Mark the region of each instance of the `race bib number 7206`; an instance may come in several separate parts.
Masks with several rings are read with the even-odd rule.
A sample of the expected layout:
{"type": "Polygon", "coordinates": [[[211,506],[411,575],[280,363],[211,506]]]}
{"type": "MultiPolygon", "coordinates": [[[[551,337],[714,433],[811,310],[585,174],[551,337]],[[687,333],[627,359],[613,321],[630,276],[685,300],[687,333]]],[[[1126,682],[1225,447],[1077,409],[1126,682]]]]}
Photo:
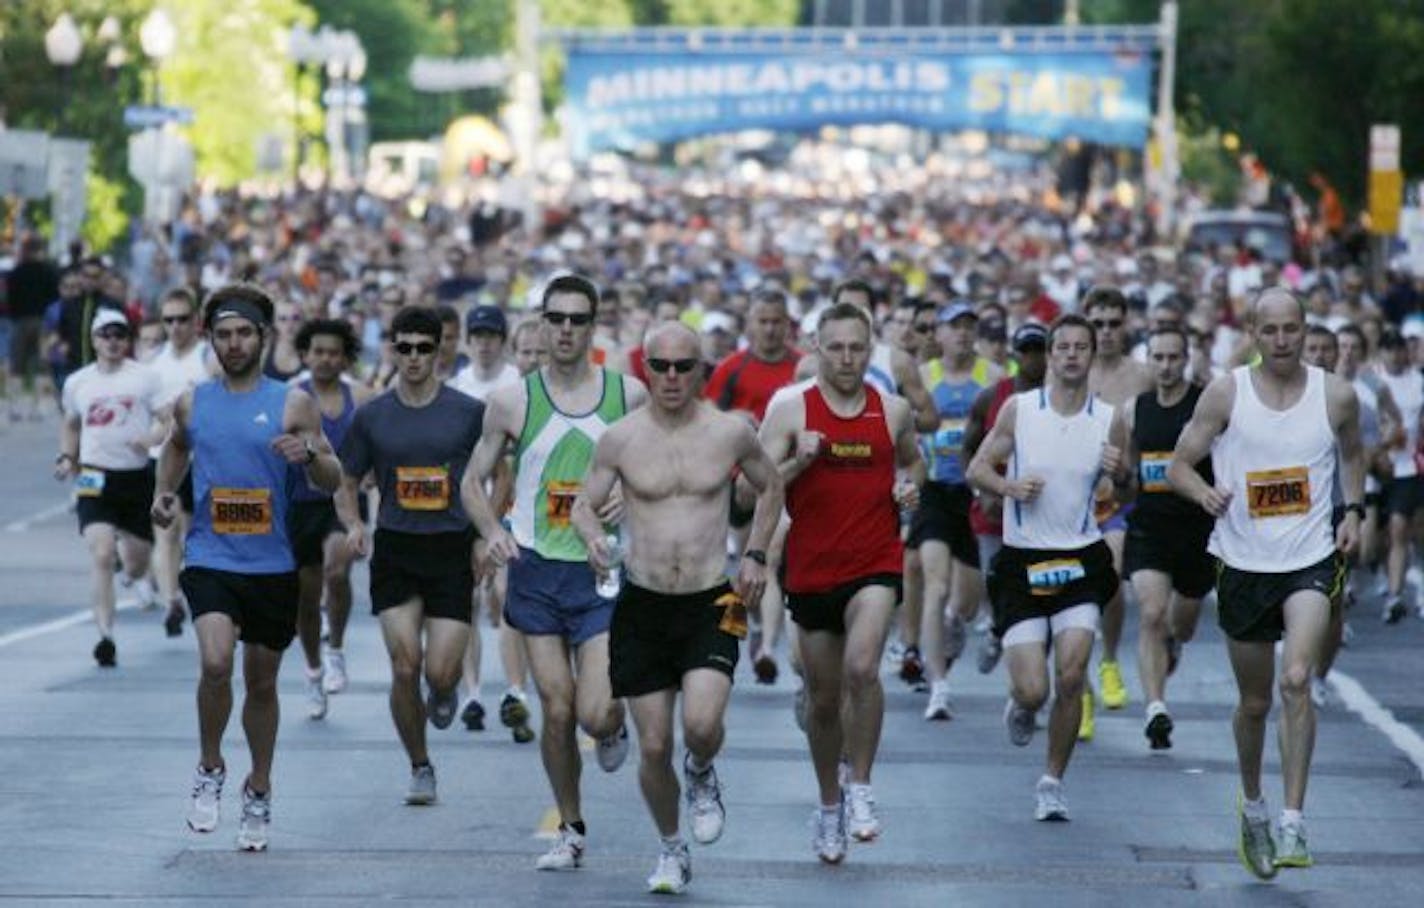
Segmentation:
{"type": "Polygon", "coordinates": [[[1248,514],[1253,519],[1309,513],[1311,505],[1311,493],[1308,468],[1301,466],[1272,470],[1250,472],[1246,473],[1248,514]]]}

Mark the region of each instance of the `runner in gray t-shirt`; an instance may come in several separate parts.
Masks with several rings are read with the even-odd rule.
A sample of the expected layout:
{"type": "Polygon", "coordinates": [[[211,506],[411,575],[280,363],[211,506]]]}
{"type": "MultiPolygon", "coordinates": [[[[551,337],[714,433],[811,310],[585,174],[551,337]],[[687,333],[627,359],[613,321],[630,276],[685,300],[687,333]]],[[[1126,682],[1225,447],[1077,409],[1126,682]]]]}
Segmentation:
{"type": "Polygon", "coordinates": [[[409,306],[398,313],[391,326],[398,371],[394,389],[359,408],[340,447],[344,478],[336,500],[338,515],[348,530],[347,544],[356,555],[366,554],[366,540],[356,511],[358,484],[368,471],[374,472],[381,494],[370,574],[372,609],[380,620],[392,667],[391,710],[397,731],[413,765],[407,804],[430,804],[436,798],[435,775],[427,755],[424,724],[427,717],[438,730],[448,727],[455,714],[462,655],[469,640],[473,593],[472,548],[475,534],[459,494],[460,482],[483,426],[484,404],[439,383],[434,371],[442,324],[432,310],[409,306]],[[430,691],[427,703],[421,703],[421,666],[430,691]]]}

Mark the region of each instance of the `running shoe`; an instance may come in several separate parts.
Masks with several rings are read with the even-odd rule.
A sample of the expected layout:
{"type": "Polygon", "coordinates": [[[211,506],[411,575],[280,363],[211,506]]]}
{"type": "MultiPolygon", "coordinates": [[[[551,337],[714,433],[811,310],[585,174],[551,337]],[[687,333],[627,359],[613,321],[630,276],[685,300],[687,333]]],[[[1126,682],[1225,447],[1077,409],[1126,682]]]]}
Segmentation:
{"type": "Polygon", "coordinates": [[[461,713],[460,717],[468,732],[481,731],[485,730],[484,720],[485,710],[481,703],[476,699],[472,699],[466,703],[461,713]]]}
{"type": "Polygon", "coordinates": [[[176,600],[169,603],[169,608],[164,620],[165,635],[171,638],[181,637],[185,616],[185,612],[181,601],[176,600]]]}
{"type": "Polygon", "coordinates": [[[1105,660],[1100,663],[1099,670],[1099,677],[1104,705],[1111,710],[1122,708],[1128,701],[1128,694],[1123,682],[1119,662],[1105,660]]]}
{"type": "Polygon", "coordinates": [[[849,835],[855,841],[864,843],[876,840],[881,833],[881,826],[876,807],[876,802],[869,784],[850,784],[847,788],[846,823],[849,835]]]}
{"type": "Polygon", "coordinates": [[[340,693],[346,689],[348,682],[344,651],[328,647],[323,647],[324,688],[328,694],[340,693]]]}
{"type": "Polygon", "coordinates": [[[1312,702],[1316,708],[1323,708],[1327,705],[1328,693],[1328,688],[1325,681],[1321,678],[1312,675],[1310,682],[1310,694],[1312,702]]]}
{"type": "Polygon", "coordinates": [[[1015,746],[1022,747],[1028,746],[1031,742],[1035,733],[1036,719],[1034,712],[1023,706],[1011,697],[1007,701],[1004,713],[1004,721],[1008,734],[1009,742],[1015,746]]]}
{"type": "Polygon", "coordinates": [[[1165,643],[1167,662],[1166,674],[1169,676],[1173,675],[1177,669],[1180,662],[1182,651],[1182,643],[1173,636],[1167,636],[1165,643]]]}
{"type": "Polygon", "coordinates": [[[1171,736],[1174,726],[1172,718],[1165,711],[1154,714],[1145,725],[1144,733],[1149,742],[1150,749],[1154,751],[1172,749],[1171,736]]]}
{"type": "Polygon", "coordinates": [[[684,893],[692,877],[689,849],[684,841],[674,845],[664,845],[660,854],[653,874],[647,879],[648,891],[655,894],[679,894],[684,893]]]}
{"type": "Polygon", "coordinates": [[[214,770],[208,770],[199,765],[195,771],[187,821],[188,826],[193,832],[207,833],[215,830],[219,822],[221,793],[225,778],[225,769],[221,767],[214,770]]]}
{"type": "Polygon", "coordinates": [[[1036,786],[1036,799],[1035,820],[1042,822],[1067,822],[1070,818],[1067,804],[1063,795],[1062,782],[1045,777],[1041,777],[1036,786]]]}
{"type": "Polygon", "coordinates": [[[1392,624],[1397,623],[1405,617],[1407,611],[1402,598],[1398,595],[1394,595],[1389,598],[1386,603],[1384,608],[1383,619],[1385,623],[1392,624]]]}
{"type": "Polygon", "coordinates": [[[598,764],[603,771],[610,773],[614,772],[626,761],[630,748],[629,735],[625,721],[616,732],[596,742],[596,755],[598,764]]]}
{"type": "Polygon", "coordinates": [[[770,655],[763,653],[754,660],[753,668],[757,684],[771,685],[776,682],[779,672],[776,660],[770,655]]]}
{"type": "Polygon", "coordinates": [[[923,680],[924,674],[924,667],[919,649],[915,646],[906,646],[900,661],[899,676],[902,681],[908,684],[916,684],[923,680]]]}
{"type": "Polygon", "coordinates": [[[529,724],[530,713],[527,704],[522,695],[511,691],[505,694],[500,705],[500,719],[502,724],[511,730],[514,742],[522,744],[532,742],[536,736],[529,724]]]}
{"type": "Polygon", "coordinates": [[[803,682],[796,690],[793,699],[793,712],[796,723],[799,729],[804,733],[806,729],[807,713],[807,705],[808,695],[803,682]]]}
{"type": "Polygon", "coordinates": [[[547,852],[536,860],[536,869],[546,871],[572,870],[581,866],[585,847],[585,837],[569,826],[560,824],[555,842],[547,852]]]}
{"type": "Polygon", "coordinates": [[[967,627],[964,621],[957,613],[951,612],[944,625],[944,649],[947,666],[960,657],[966,645],[967,637],[967,627]]]}
{"type": "Polygon", "coordinates": [[[991,631],[983,636],[980,642],[977,653],[977,670],[982,674],[992,673],[1001,658],[1003,650],[1002,640],[991,631]]]}
{"type": "Polygon", "coordinates": [[[270,793],[260,795],[244,783],[242,794],[242,813],[236,842],[239,850],[251,852],[266,851],[268,843],[268,828],[270,823],[271,803],[270,793]]]}
{"type": "Polygon", "coordinates": [[[924,720],[929,721],[944,721],[952,718],[952,707],[947,683],[944,679],[932,683],[928,703],[924,712],[924,720]]]}
{"type": "Polygon", "coordinates": [[[1082,696],[1082,710],[1077,740],[1087,742],[1093,739],[1095,730],[1094,715],[1095,704],[1092,689],[1084,689],[1082,696]]]}
{"type": "Polygon", "coordinates": [[[1240,831],[1238,841],[1238,856],[1243,866],[1260,879],[1271,879],[1276,873],[1276,851],[1271,832],[1271,825],[1269,819],[1253,820],[1245,814],[1243,797],[1238,793],[1237,808],[1240,825],[1240,831]]]}
{"type": "Polygon", "coordinates": [[[308,709],[307,713],[309,718],[313,720],[320,720],[326,715],[328,707],[327,693],[324,688],[322,671],[318,670],[316,674],[307,672],[304,684],[308,709]]]}
{"type": "Polygon", "coordinates": [[[103,636],[93,649],[93,657],[100,667],[111,668],[116,666],[116,646],[111,638],[103,636]]]}
{"type": "Polygon", "coordinates": [[[722,803],[719,781],[714,767],[710,765],[702,773],[695,772],[690,767],[691,754],[687,753],[684,758],[683,767],[685,798],[688,806],[689,822],[693,840],[702,845],[712,844],[721,837],[725,820],[725,810],[722,803]]]}
{"type": "Polygon", "coordinates": [[[405,804],[413,806],[427,806],[435,803],[437,798],[436,777],[433,765],[427,763],[423,765],[412,767],[410,784],[405,799],[405,804]]]}
{"type": "Polygon", "coordinates": [[[1290,824],[1282,823],[1280,827],[1280,841],[1275,853],[1274,866],[1278,868],[1308,868],[1314,865],[1313,858],[1309,853],[1304,822],[1290,824]]]}
{"type": "Polygon", "coordinates": [[[844,859],[848,846],[845,803],[843,798],[839,806],[831,809],[817,808],[812,817],[813,832],[813,849],[822,862],[833,865],[838,864],[844,859]]]}
{"type": "Polygon", "coordinates": [[[444,695],[432,688],[428,694],[426,706],[428,717],[431,725],[437,729],[442,730],[448,728],[452,723],[458,708],[458,698],[457,691],[453,688],[444,695]]]}

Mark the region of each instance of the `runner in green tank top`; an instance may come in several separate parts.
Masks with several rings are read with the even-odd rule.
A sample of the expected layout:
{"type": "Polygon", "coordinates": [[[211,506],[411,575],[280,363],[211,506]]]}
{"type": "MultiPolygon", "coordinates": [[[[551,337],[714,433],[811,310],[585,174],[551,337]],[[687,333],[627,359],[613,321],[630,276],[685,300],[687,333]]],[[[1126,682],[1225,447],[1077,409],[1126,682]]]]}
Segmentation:
{"type": "MultiPolygon", "coordinates": [[[[608,634],[614,602],[599,596],[585,546],[571,524],[572,509],[589,469],[597,440],[612,422],[647,400],[647,391],[638,380],[591,365],[590,350],[599,295],[592,281],[569,273],[551,280],[542,294],[541,326],[551,352],[549,365],[529,374],[524,382],[495,390],[488,401],[484,431],[463,482],[469,514],[483,539],[482,572],[509,564],[505,620],[525,635],[530,665],[542,703],[541,754],[561,819],[558,839],[535,865],[544,870],[574,869],[582,863],[585,832],[579,793],[580,762],[574,723],[597,740],[597,761],[607,772],[619,768],[629,749],[623,703],[612,697],[608,661],[608,634]],[[501,526],[484,490],[484,482],[508,446],[515,450],[513,533],[501,526]]],[[[621,521],[622,499],[616,496],[597,515],[612,529],[621,521]]]]}

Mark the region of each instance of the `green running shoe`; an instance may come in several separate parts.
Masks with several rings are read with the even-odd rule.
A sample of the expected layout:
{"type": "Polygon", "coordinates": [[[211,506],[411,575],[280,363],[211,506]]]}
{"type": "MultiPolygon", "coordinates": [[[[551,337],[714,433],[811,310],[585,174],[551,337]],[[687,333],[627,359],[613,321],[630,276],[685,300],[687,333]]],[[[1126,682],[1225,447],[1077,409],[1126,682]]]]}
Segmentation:
{"type": "Polygon", "coordinates": [[[1310,868],[1314,863],[1308,849],[1305,829],[1303,824],[1280,826],[1280,841],[1274,861],[1276,868],[1310,868]]]}
{"type": "Polygon", "coordinates": [[[1238,843],[1238,857],[1245,868],[1260,879],[1272,879],[1276,873],[1276,851],[1271,832],[1271,825],[1269,819],[1255,820],[1248,818],[1244,811],[1244,798],[1238,793],[1237,809],[1240,825],[1240,833],[1238,843]]]}

